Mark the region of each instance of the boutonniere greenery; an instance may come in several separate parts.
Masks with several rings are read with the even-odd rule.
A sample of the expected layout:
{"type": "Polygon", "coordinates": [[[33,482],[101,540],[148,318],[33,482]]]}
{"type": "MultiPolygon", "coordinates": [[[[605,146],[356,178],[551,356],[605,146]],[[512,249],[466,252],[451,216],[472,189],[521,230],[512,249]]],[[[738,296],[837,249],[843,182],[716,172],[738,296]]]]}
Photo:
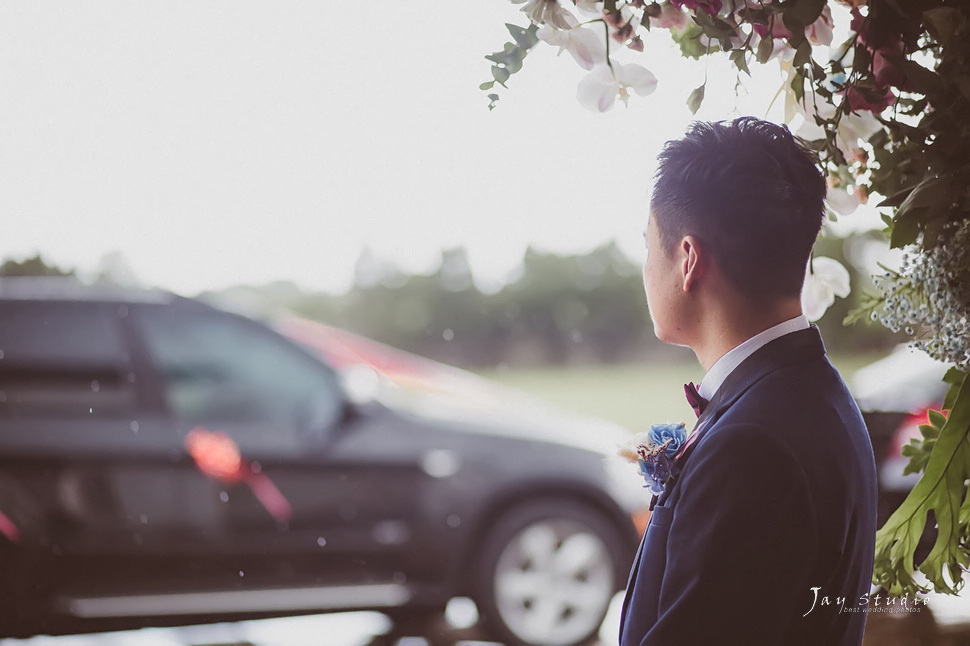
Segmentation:
{"type": "Polygon", "coordinates": [[[687,432],[684,423],[677,424],[657,424],[652,426],[648,432],[635,434],[628,443],[617,450],[620,456],[638,465],[640,474],[646,482],[645,487],[658,496],[663,493],[665,484],[670,479],[672,463],[687,441],[687,432]]]}

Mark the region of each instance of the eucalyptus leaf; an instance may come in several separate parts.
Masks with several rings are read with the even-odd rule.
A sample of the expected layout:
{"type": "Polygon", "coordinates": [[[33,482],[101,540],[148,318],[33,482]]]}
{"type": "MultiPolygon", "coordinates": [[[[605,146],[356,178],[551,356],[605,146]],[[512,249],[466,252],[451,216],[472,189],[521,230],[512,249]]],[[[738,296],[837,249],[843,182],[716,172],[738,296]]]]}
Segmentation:
{"type": "Polygon", "coordinates": [[[686,103],[692,114],[696,114],[703,101],[705,94],[705,90],[706,84],[704,84],[694,89],[689,95],[686,103]]]}

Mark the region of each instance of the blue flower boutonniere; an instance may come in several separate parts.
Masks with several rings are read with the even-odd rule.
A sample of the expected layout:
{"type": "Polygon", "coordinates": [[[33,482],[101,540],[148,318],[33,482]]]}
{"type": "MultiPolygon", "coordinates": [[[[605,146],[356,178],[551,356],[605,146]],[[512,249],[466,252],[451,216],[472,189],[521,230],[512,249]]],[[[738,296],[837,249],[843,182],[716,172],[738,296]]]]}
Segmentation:
{"type": "Polygon", "coordinates": [[[644,477],[647,487],[653,494],[658,496],[663,493],[665,485],[671,475],[671,467],[675,458],[686,443],[687,433],[685,424],[654,424],[647,433],[639,433],[633,437],[630,444],[620,448],[619,454],[628,460],[637,463],[640,475],[644,477]]]}

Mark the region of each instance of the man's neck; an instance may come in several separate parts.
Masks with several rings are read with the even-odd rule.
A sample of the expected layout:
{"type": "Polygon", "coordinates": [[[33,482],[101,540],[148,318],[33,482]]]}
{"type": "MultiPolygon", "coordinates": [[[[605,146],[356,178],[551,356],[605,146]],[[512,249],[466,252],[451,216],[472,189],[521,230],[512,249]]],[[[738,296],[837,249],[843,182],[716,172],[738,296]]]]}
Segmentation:
{"type": "Polygon", "coordinates": [[[699,330],[697,341],[690,345],[705,371],[709,370],[717,360],[733,348],[769,328],[802,314],[800,303],[796,298],[754,307],[750,306],[721,308],[710,313],[699,330]]]}

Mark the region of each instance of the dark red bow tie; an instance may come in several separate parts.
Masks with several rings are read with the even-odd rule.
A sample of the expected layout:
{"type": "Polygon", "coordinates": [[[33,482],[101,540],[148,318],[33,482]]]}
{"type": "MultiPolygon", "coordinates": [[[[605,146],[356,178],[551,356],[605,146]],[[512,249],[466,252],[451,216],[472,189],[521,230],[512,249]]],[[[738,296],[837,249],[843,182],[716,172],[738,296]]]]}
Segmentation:
{"type": "Polygon", "coordinates": [[[685,394],[688,402],[698,417],[699,417],[706,407],[708,403],[708,400],[701,396],[698,391],[696,386],[691,382],[684,385],[685,394]]]}

